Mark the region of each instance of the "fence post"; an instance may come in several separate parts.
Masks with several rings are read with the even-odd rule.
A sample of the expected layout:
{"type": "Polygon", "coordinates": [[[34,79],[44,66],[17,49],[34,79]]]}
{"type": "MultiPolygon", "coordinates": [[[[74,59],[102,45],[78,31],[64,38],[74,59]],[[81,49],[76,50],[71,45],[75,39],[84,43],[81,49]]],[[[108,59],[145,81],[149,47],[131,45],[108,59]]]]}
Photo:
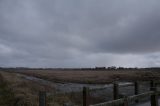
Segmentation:
{"type": "Polygon", "coordinates": [[[150,90],[156,92],[152,95],[151,96],[151,106],[158,106],[158,97],[156,93],[157,89],[155,84],[154,81],[151,81],[150,86],[151,87],[150,90]]]}
{"type": "Polygon", "coordinates": [[[128,99],[126,95],[124,98],[124,101],[123,106],[128,106],[128,99]]]}
{"type": "MultiPolygon", "coordinates": [[[[134,94],[137,95],[139,94],[139,86],[138,82],[135,82],[134,84],[135,88],[134,91],[135,89],[134,94]]],[[[138,99],[134,101],[137,103],[140,101],[138,99]]]]}
{"type": "Polygon", "coordinates": [[[89,88],[87,87],[83,87],[83,106],[89,106],[89,88]]]}
{"type": "Polygon", "coordinates": [[[119,86],[117,82],[114,82],[113,87],[113,99],[115,100],[119,98],[119,86]]]}
{"type": "Polygon", "coordinates": [[[46,92],[44,91],[40,91],[39,94],[39,106],[46,106],[46,92]]]}

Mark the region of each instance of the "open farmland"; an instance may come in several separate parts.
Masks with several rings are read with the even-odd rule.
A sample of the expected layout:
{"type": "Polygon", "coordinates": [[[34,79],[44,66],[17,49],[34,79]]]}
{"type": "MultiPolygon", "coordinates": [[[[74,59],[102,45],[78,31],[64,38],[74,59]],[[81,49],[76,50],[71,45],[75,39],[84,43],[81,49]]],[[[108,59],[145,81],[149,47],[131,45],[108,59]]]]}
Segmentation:
{"type": "Polygon", "coordinates": [[[62,69],[54,69],[52,70],[36,70],[18,71],[13,71],[16,72],[21,73],[27,75],[36,77],[47,80],[56,82],[60,82],[65,83],[63,82],[78,83],[82,83],[99,84],[110,83],[116,81],[134,81],[139,80],[137,81],[150,80],[156,80],[160,79],[160,72],[152,70],[153,71],[145,70],[112,70],[108,71],[104,70],[82,70],[74,69],[76,70],[62,69]]]}

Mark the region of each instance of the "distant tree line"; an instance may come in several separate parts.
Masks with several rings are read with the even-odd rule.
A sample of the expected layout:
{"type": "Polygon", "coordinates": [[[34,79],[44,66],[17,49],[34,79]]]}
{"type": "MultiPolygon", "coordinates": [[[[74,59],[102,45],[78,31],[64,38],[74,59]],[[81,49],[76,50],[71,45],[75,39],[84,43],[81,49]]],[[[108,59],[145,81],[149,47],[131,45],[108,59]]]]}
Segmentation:
{"type": "Polygon", "coordinates": [[[57,72],[57,70],[62,71],[73,70],[77,71],[75,70],[85,70],[83,71],[88,70],[94,70],[92,71],[97,70],[110,71],[114,70],[112,71],[116,70],[114,71],[125,70],[153,70],[160,71],[160,67],[155,67],[141,68],[136,68],[138,67],[133,68],[119,67],[114,66],[106,67],[97,67],[97,66],[94,68],[35,68],[21,67],[0,67],[0,70],[7,71],[11,71],[9,70],[15,71],[13,70],[17,71],[21,71],[32,70],[54,70],[52,71],[56,70],[57,72]]]}

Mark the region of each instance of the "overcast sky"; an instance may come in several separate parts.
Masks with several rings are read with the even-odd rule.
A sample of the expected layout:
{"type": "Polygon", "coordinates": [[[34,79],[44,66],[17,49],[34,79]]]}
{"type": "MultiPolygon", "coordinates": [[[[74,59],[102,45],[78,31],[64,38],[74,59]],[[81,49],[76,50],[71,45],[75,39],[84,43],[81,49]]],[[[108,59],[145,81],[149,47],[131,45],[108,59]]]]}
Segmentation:
{"type": "Polygon", "coordinates": [[[57,67],[85,67],[106,66],[141,67],[155,67],[160,66],[160,0],[0,0],[0,66],[7,67],[57,67]]]}

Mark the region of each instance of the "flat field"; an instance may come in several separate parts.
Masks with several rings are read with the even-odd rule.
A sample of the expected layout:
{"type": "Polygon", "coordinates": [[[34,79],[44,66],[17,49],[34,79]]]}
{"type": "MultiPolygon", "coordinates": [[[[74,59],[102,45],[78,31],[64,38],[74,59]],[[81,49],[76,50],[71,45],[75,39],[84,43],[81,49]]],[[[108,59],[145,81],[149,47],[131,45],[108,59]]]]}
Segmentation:
{"type": "MultiPolygon", "coordinates": [[[[59,91],[60,87],[67,87],[62,84],[62,86],[58,87],[59,83],[52,83],[53,82],[68,83],[90,83],[95,84],[96,86],[100,86],[96,84],[102,84],[111,83],[115,81],[141,81],[156,80],[160,80],[160,72],[157,70],[103,70],[95,70],[65,69],[50,69],[52,70],[44,69],[29,69],[25,70],[17,69],[5,69],[7,70],[0,71],[0,82],[1,80],[0,92],[1,94],[5,91],[4,95],[0,95],[1,101],[0,100],[0,105],[7,106],[8,106],[8,103],[13,104],[18,104],[15,106],[38,106],[38,95],[39,91],[47,91],[48,94],[47,99],[47,106],[53,106],[53,104],[56,106],[63,106],[64,103],[69,103],[77,106],[81,106],[81,105],[83,101],[82,100],[83,94],[82,96],[82,91],[74,92],[70,92],[64,93],[59,91]],[[25,78],[29,76],[37,77],[42,79],[51,81],[52,82],[51,83],[44,83],[44,81],[36,81],[28,79],[25,78]],[[5,96],[6,94],[10,96],[7,97],[5,96]],[[54,86],[51,85],[56,85],[54,86]]],[[[112,87],[108,87],[104,89],[94,90],[90,90],[90,103],[93,104],[104,102],[105,102],[113,98],[112,91],[113,93],[113,91],[112,87]]],[[[124,93],[126,94],[133,95],[134,93],[134,89],[133,85],[128,87],[120,87],[119,89],[122,94],[124,93]]],[[[150,83],[138,82],[141,83],[140,88],[140,92],[144,92],[144,91],[148,90],[149,84],[150,83]]],[[[77,85],[72,84],[70,84],[75,86],[77,85]]],[[[76,87],[70,87],[72,88],[70,89],[74,88],[76,87]]]]}
{"type": "Polygon", "coordinates": [[[160,80],[160,71],[156,71],[152,70],[153,71],[145,70],[109,70],[111,71],[107,70],[71,70],[67,69],[63,70],[53,69],[55,70],[36,70],[18,71],[13,71],[16,72],[21,73],[27,75],[36,77],[51,81],[56,82],[60,82],[65,83],[63,82],[78,83],[84,83],[95,84],[99,84],[110,83],[116,81],[138,81],[155,80],[160,80]]]}

